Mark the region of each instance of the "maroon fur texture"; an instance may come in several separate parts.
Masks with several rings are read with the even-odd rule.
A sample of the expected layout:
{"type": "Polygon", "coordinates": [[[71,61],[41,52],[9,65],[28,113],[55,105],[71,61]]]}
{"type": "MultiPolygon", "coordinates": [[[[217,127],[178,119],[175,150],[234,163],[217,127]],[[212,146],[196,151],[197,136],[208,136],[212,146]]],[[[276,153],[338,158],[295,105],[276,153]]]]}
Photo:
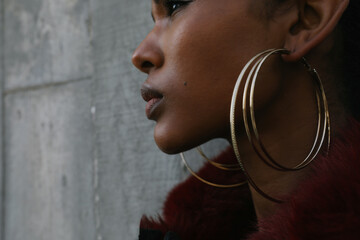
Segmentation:
{"type": "MultiPolygon", "coordinates": [[[[274,239],[298,240],[302,239],[311,240],[360,239],[360,124],[354,121],[350,121],[349,128],[333,142],[329,156],[318,157],[312,165],[312,172],[311,177],[303,182],[294,192],[287,197],[286,202],[280,205],[278,210],[272,217],[262,220],[257,225],[249,191],[246,186],[233,189],[220,189],[208,186],[191,177],[173,189],[168,196],[164,206],[163,216],[156,221],[144,217],[141,222],[141,228],[161,230],[164,234],[168,231],[176,232],[183,240],[239,240],[243,239],[254,240],[270,240],[274,239]]],[[[200,176],[218,183],[232,183],[241,181],[243,177],[241,173],[231,173],[214,169],[210,164],[206,164],[199,172],[200,176]]],[[[225,162],[230,159],[234,160],[234,156],[230,148],[215,160],[219,162],[225,162]]]]}

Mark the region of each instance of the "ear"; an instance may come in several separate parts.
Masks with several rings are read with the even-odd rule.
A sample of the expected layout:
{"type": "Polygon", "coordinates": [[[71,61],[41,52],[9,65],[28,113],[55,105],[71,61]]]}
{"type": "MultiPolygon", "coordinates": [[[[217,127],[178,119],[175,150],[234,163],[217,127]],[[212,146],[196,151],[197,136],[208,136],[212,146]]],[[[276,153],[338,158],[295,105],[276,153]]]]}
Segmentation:
{"type": "Polygon", "coordinates": [[[344,12],[349,4],[349,0],[298,0],[298,21],[289,30],[286,38],[284,47],[291,52],[289,55],[283,55],[283,59],[286,61],[297,61],[304,56],[310,51],[317,46],[329,36],[337,25],[344,12]]]}

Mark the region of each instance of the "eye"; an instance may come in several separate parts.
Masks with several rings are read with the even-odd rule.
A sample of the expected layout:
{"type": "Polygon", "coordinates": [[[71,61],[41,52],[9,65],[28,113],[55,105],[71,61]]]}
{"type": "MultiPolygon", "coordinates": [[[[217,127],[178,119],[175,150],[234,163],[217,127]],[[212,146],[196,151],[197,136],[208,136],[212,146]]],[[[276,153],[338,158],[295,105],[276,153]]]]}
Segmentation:
{"type": "Polygon", "coordinates": [[[189,4],[192,1],[172,1],[170,0],[165,3],[165,4],[167,11],[168,16],[171,16],[177,11],[181,8],[189,4]]]}

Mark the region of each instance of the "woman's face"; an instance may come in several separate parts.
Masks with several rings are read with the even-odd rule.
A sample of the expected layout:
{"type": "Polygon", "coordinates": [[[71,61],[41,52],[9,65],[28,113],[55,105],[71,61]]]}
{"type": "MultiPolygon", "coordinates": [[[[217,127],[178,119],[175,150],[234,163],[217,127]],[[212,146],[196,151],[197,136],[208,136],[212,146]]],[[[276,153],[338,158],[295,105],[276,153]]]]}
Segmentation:
{"type": "MultiPolygon", "coordinates": [[[[239,73],[248,60],[261,51],[271,48],[281,47],[283,36],[279,34],[274,34],[274,27],[264,22],[254,10],[259,1],[249,0],[206,0],[180,1],[154,0],[152,4],[152,13],[155,23],[152,30],[136,50],[133,56],[133,64],[142,71],[148,74],[148,78],[142,86],[142,95],[147,102],[146,111],[148,118],[156,121],[154,134],[155,140],[160,149],[167,153],[177,153],[197,146],[213,138],[228,138],[230,133],[229,120],[230,105],[233,88],[239,73]]],[[[265,90],[263,95],[270,95],[275,90],[270,87],[265,90]]]]}

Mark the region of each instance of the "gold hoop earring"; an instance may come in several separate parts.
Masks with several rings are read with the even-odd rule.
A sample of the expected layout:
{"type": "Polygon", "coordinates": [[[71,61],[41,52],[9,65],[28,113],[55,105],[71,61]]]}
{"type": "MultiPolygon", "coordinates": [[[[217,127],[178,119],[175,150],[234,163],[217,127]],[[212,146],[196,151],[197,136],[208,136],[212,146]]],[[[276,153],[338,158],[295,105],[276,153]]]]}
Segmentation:
{"type": "Polygon", "coordinates": [[[224,164],[218,163],[214,161],[213,161],[209,158],[206,155],[203,151],[200,146],[197,148],[198,153],[208,162],[215,167],[222,170],[229,171],[241,171],[241,169],[239,165],[237,164],[224,164]]]}
{"type": "MultiPolygon", "coordinates": [[[[256,62],[250,72],[247,78],[243,94],[243,116],[244,124],[249,141],[251,142],[254,149],[261,159],[269,166],[277,170],[284,171],[298,171],[308,166],[313,161],[320,151],[325,139],[328,128],[328,135],[330,138],[330,129],[327,99],[326,98],[325,93],[320,78],[315,69],[311,68],[305,58],[302,58],[301,61],[307,69],[310,74],[315,80],[317,86],[315,86],[318,111],[318,124],[315,139],[312,147],[306,158],[299,164],[292,168],[286,167],[275,161],[267,151],[260,138],[255,120],[254,101],[254,95],[256,80],[259,72],[263,64],[267,59],[269,57],[274,54],[288,54],[288,51],[284,50],[274,50],[268,53],[267,53],[256,62]],[[258,148],[250,132],[251,130],[249,126],[247,114],[248,110],[247,101],[248,89],[251,82],[249,101],[250,116],[252,128],[258,148]],[[323,126],[322,134],[320,133],[321,126],[323,126]],[[323,97],[320,99],[319,94],[323,97]],[[319,138],[320,134],[323,135],[319,138]]],[[[328,139],[328,149],[330,144],[330,139],[328,139]]]]}
{"type": "Polygon", "coordinates": [[[242,186],[246,184],[247,183],[246,181],[234,184],[229,184],[227,185],[223,184],[219,184],[208,181],[201,177],[192,170],[187,162],[185,158],[184,153],[180,153],[180,156],[185,166],[190,173],[196,178],[200,181],[206,184],[214,187],[223,188],[233,188],[242,186]]]}
{"type": "Polygon", "coordinates": [[[312,68],[304,57],[301,61],[307,69],[310,74],[316,81],[317,86],[316,91],[316,95],[318,107],[318,123],[317,132],[313,146],[308,155],[302,162],[293,168],[290,168],[283,166],[275,161],[266,150],[260,139],[256,124],[254,110],[254,90],[257,76],[261,67],[268,57],[274,54],[289,54],[289,51],[285,49],[270,49],[258,54],[254,57],[245,65],[240,74],[235,85],[231,102],[230,117],[231,138],[235,154],[240,166],[248,180],[249,184],[262,196],[272,201],[280,203],[281,201],[270,196],[261,190],[255,183],[248,173],[246,168],[242,162],[236,138],[235,127],[235,112],[238,93],[240,86],[245,75],[251,64],[255,63],[249,73],[245,85],[243,95],[243,104],[242,108],[243,112],[243,117],[246,133],[251,144],[255,151],[264,162],[271,167],[277,170],[284,171],[294,171],[302,169],[310,164],[318,154],[323,144],[327,129],[328,139],[328,150],[330,145],[330,120],[327,100],[321,79],[315,69],[312,68]],[[252,136],[248,121],[247,98],[250,84],[251,82],[250,93],[250,111],[251,125],[257,142],[260,147],[257,147],[252,136]],[[321,125],[323,125],[322,135],[320,141],[319,138],[321,125]],[[323,110],[323,114],[320,114],[321,110],[323,110]],[[318,147],[315,151],[316,145],[318,147]],[[323,124],[320,123],[324,120],[323,124]],[[323,106],[321,108],[321,102],[323,106]]]}

